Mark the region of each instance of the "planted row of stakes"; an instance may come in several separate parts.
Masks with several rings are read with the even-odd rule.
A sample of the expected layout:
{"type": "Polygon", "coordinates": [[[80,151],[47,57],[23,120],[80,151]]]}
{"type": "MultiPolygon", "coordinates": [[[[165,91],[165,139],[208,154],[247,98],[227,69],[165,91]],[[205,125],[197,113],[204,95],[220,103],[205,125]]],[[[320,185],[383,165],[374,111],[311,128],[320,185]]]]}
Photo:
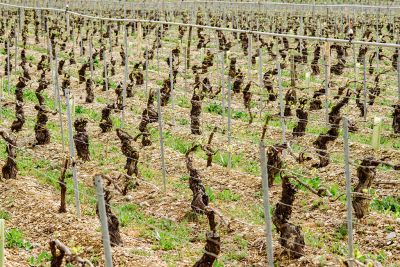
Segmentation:
{"type": "MultiPolygon", "coordinates": [[[[170,51],[171,56],[165,60],[171,74],[163,80],[159,89],[146,92],[147,104],[142,112],[137,135],[133,136],[121,127],[114,130],[121,143],[121,152],[126,158],[125,173],[115,177],[101,175],[105,182],[104,197],[111,246],[120,246],[123,242],[120,234],[118,217],[111,210],[112,190],[124,196],[139,186],[139,173],[140,151],[134,143],[139,141],[142,147],[153,146],[149,127],[162,120],[155,102],[158,97],[159,107],[165,108],[171,103],[182,63],[190,69],[194,79],[191,89],[190,127],[192,135],[202,135],[202,114],[204,101],[223,97],[224,85],[213,86],[211,69],[221,53],[229,63],[227,76],[234,96],[242,95],[243,107],[247,111],[250,125],[256,123],[258,110],[251,104],[264,94],[268,103],[277,103],[281,96],[274,83],[282,69],[291,70],[291,88],[285,92],[283,114],[279,118],[293,117],[293,106],[298,121],[292,132],[293,139],[305,136],[310,112],[324,109],[323,97],[327,94],[325,86],[315,91],[310,99],[297,96],[303,94],[296,85],[299,78],[295,69],[309,65],[313,76],[321,75],[320,62],[323,57],[325,62],[331,57],[326,50],[337,55],[337,62],[329,67],[332,75],[341,76],[346,70],[346,65],[352,61],[349,52],[353,48],[351,42],[347,44],[336,43],[329,46],[319,43],[312,45],[305,40],[295,39],[293,47],[287,37],[274,37],[267,39],[260,35],[215,30],[217,41],[216,53],[208,46],[215,40],[201,28],[178,26],[180,44],[188,37],[185,51],[178,45],[170,51]],[[261,84],[253,81],[238,67],[238,57],[230,55],[236,40],[240,45],[244,57],[248,58],[253,68],[261,57],[261,50],[265,49],[269,58],[280,62],[262,74],[261,84]],[[200,64],[191,64],[190,50],[193,30],[197,30],[196,51],[206,51],[200,64]],[[310,46],[314,46],[311,61],[308,55],[310,46]],[[183,52],[186,59],[180,58],[183,52]]],[[[127,50],[121,42],[121,34],[142,33],[143,40],[154,31],[155,39],[140,57],[145,59],[134,64],[126,82],[119,82],[115,90],[116,99],[102,107],[99,127],[102,133],[114,131],[112,114],[127,111],[126,99],[135,96],[135,90],[146,83],[147,62],[159,57],[157,51],[163,47],[162,38],[167,36],[173,27],[167,24],[128,22],[107,22],[85,19],[79,16],[69,16],[67,24],[49,11],[25,10],[23,22],[18,22],[20,10],[7,10],[1,9],[0,38],[6,54],[2,79],[10,76],[16,69],[11,59],[12,48],[16,46],[18,24],[22,25],[21,37],[22,41],[19,66],[22,71],[15,84],[15,102],[2,105],[15,105],[15,118],[8,130],[2,129],[0,133],[6,144],[7,159],[2,169],[2,179],[17,179],[18,146],[17,137],[26,122],[24,107],[24,90],[37,78],[38,86],[35,92],[38,102],[34,107],[37,112],[34,129],[35,139],[33,146],[45,146],[52,142],[47,124],[50,116],[54,116],[62,111],[56,107],[54,111],[47,107],[43,93],[51,90],[48,75],[62,77],[61,87],[63,95],[67,97],[71,84],[71,75],[66,69],[67,65],[77,69],[79,84],[85,84],[86,92],[85,103],[93,103],[98,87],[93,76],[97,59],[104,63],[101,90],[106,91],[112,87],[109,78],[118,75],[118,62],[122,68],[128,64],[127,50]],[[48,54],[42,54],[36,68],[41,76],[32,78],[32,64],[28,62],[26,54],[29,48],[29,37],[33,38],[35,45],[40,45],[42,36],[48,43],[48,54]],[[80,56],[88,58],[83,64],[76,62],[74,49],[67,51],[68,44],[75,36],[81,51],[80,56]],[[107,45],[109,39],[110,49],[120,49],[120,59],[111,57],[108,64],[104,57],[107,45]],[[100,49],[88,50],[82,43],[92,43],[97,38],[100,49]],[[59,51],[68,54],[68,59],[58,60],[59,51]],[[103,32],[104,24],[107,30],[103,32]]],[[[380,47],[375,52],[369,45],[360,45],[355,61],[364,65],[368,62],[368,73],[375,76],[373,87],[368,89],[368,99],[363,99],[363,87],[353,80],[338,88],[334,103],[328,113],[328,130],[318,135],[313,142],[318,161],[311,167],[322,168],[330,164],[329,145],[339,138],[343,116],[341,112],[353,97],[362,117],[366,116],[366,104],[372,107],[381,93],[381,77],[389,72],[398,72],[399,50],[394,51],[389,58],[380,47]],[[373,63],[377,60],[390,60],[391,69],[377,70],[373,63]],[[355,84],[355,91],[350,87],[355,84]]],[[[288,153],[300,164],[313,160],[312,156],[303,152],[295,154],[286,142],[268,146],[267,153],[268,186],[273,187],[275,177],[280,176],[282,181],[282,195],[273,212],[272,221],[280,236],[279,242],[290,259],[296,259],[305,255],[305,242],[301,227],[290,222],[294,200],[297,190],[296,183],[302,183],[297,177],[283,171],[285,164],[282,154],[288,153]]],[[[204,254],[193,266],[212,266],[220,253],[222,240],[217,230],[218,223],[216,217],[224,217],[218,211],[209,205],[209,199],[199,170],[194,165],[193,153],[201,149],[207,156],[207,167],[211,166],[218,149],[212,143],[215,134],[225,130],[214,126],[205,143],[195,143],[185,154],[187,171],[189,175],[189,186],[192,192],[191,208],[194,214],[206,216],[209,223],[204,254]]],[[[400,170],[400,164],[390,163],[389,158],[377,159],[366,155],[357,169],[358,183],[354,190],[355,196],[352,202],[356,217],[360,219],[367,215],[370,199],[363,193],[372,186],[378,164],[392,166],[395,171],[400,170]]],[[[86,162],[91,160],[89,149],[90,137],[87,131],[88,118],[77,118],[73,123],[75,130],[73,138],[78,158],[66,158],[59,181],[61,190],[60,213],[67,211],[65,178],[66,170],[79,161],[86,162]]],[[[61,266],[64,261],[82,266],[93,266],[90,262],[75,255],[60,240],[50,240],[52,257],[51,266],[61,266]]],[[[350,32],[368,41],[376,41],[372,31],[376,26],[375,21],[361,25],[351,22],[342,29],[346,34],[350,32]]],[[[287,28],[283,31],[284,24],[275,22],[277,33],[293,31],[296,35],[300,29],[314,33],[319,30],[307,19],[301,26],[298,20],[289,18],[285,24],[287,28]]],[[[380,41],[396,39],[392,23],[378,25],[380,41]]],[[[225,19],[211,12],[206,15],[211,26],[224,27],[233,21],[229,14],[225,19]]],[[[400,102],[392,105],[392,130],[395,135],[400,134],[400,102]]],[[[255,21],[247,20],[244,12],[237,21],[240,28],[255,29],[255,21]]],[[[321,29],[324,36],[338,35],[339,29],[334,22],[321,29]]],[[[163,14],[156,11],[148,11],[144,14],[135,13],[150,20],[161,20],[163,14]]],[[[265,140],[269,123],[273,116],[267,116],[264,120],[260,140],[265,140]]],[[[181,17],[184,23],[190,22],[190,14],[175,10],[174,17],[181,17]]],[[[205,13],[197,12],[195,24],[206,25],[205,13]]],[[[329,192],[322,188],[317,191],[307,188],[320,197],[329,197],[329,192]]],[[[354,133],[359,130],[355,122],[351,121],[349,130],[354,133]]],[[[123,17],[123,11],[113,11],[113,16],[123,17]]],[[[257,30],[263,31],[262,23],[257,30]]],[[[336,86],[328,83],[328,88],[336,86]]]]}

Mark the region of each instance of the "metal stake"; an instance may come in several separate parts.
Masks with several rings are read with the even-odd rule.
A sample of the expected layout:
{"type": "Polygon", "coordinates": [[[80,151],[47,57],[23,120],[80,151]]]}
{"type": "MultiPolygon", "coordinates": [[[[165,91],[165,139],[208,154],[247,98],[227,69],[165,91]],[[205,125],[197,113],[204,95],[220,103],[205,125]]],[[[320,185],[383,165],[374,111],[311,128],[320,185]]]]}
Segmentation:
{"type": "Polygon", "coordinates": [[[71,112],[70,107],[69,88],[65,89],[66,103],[67,111],[68,129],[69,135],[70,155],[71,160],[72,164],[73,179],[74,183],[74,187],[75,203],[77,214],[78,220],[81,216],[80,205],[78,184],[77,173],[75,158],[75,155],[74,144],[72,127],[71,112]]]}
{"type": "Polygon", "coordinates": [[[348,118],[343,117],[343,127],[344,133],[343,131],[344,145],[344,153],[345,173],[346,183],[347,215],[347,219],[348,241],[348,262],[350,267],[354,266],[353,265],[353,240],[352,217],[352,202],[351,181],[349,165],[349,135],[348,122],[348,118]]]}
{"type": "Polygon", "coordinates": [[[228,169],[231,170],[232,166],[232,160],[231,135],[231,123],[232,125],[231,118],[231,112],[232,114],[231,105],[231,78],[232,77],[228,76],[228,84],[227,88],[228,92],[228,133],[227,131],[228,137],[228,169]]]}
{"type": "Polygon", "coordinates": [[[175,118],[175,112],[174,89],[173,71],[173,57],[172,52],[171,52],[169,60],[170,70],[170,82],[171,94],[171,98],[172,116],[172,123],[174,127],[176,125],[175,118]]]}
{"type": "Polygon", "coordinates": [[[281,120],[282,138],[282,143],[285,144],[286,142],[286,129],[284,111],[283,93],[282,80],[282,75],[281,71],[280,62],[277,63],[278,75],[279,94],[280,113],[281,120]]]}
{"type": "Polygon", "coordinates": [[[106,267],[111,267],[113,266],[112,259],[112,253],[110,241],[108,225],[108,221],[106,213],[105,203],[104,196],[102,181],[102,179],[100,175],[96,175],[95,179],[96,191],[98,203],[99,216],[100,218],[102,232],[102,236],[104,251],[105,259],[106,263],[106,267]]]}
{"type": "Polygon", "coordinates": [[[163,129],[162,112],[161,107],[161,103],[160,88],[157,88],[157,100],[158,118],[160,142],[160,152],[162,168],[163,182],[163,188],[165,194],[166,192],[166,170],[164,152],[164,144],[163,129]]]}
{"type": "Polygon", "coordinates": [[[263,200],[264,212],[265,216],[266,230],[265,228],[266,234],[267,244],[266,249],[267,247],[268,267],[274,267],[273,249],[272,238],[272,228],[270,211],[269,192],[268,174],[267,170],[268,160],[265,153],[265,146],[264,141],[260,140],[260,150],[261,170],[262,184],[263,200]]]}
{"type": "Polygon", "coordinates": [[[52,72],[54,75],[53,79],[55,96],[54,108],[57,109],[58,109],[59,120],[60,124],[60,129],[62,142],[63,152],[65,151],[65,144],[64,133],[62,116],[61,99],[60,93],[59,91],[58,76],[58,72],[56,69],[58,65],[58,58],[56,54],[55,59],[55,67],[52,67],[52,72]]]}

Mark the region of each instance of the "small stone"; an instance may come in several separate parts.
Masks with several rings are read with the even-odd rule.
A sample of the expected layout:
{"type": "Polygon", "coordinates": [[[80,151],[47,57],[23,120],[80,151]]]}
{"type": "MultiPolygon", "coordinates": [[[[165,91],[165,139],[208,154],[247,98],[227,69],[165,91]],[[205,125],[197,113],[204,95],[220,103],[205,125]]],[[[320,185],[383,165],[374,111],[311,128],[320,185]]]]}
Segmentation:
{"type": "Polygon", "coordinates": [[[396,237],[396,233],[394,232],[390,232],[386,237],[386,239],[392,239],[396,237]]]}

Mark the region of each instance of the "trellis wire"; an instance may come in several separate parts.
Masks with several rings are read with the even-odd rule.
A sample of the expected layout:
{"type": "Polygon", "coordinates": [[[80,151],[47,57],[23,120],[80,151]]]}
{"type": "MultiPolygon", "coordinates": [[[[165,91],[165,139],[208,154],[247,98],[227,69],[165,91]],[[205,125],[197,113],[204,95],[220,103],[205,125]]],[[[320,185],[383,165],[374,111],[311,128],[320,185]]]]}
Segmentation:
{"type": "MultiPolygon", "coordinates": [[[[159,113],[160,115],[162,114],[160,113],[159,113]]],[[[398,65],[398,67],[399,67],[399,66],[398,65]]]]}
{"type": "MultiPolygon", "coordinates": [[[[285,37],[293,39],[312,40],[317,41],[339,43],[350,43],[351,40],[322,37],[305,36],[290,34],[284,34],[268,32],[263,32],[247,30],[229,28],[209,26],[203,25],[192,24],[173,22],[152,20],[136,19],[132,19],[110,18],[103,17],[93,16],[71,11],[66,11],[70,14],[83,17],[85,18],[94,19],[105,21],[126,22],[132,22],[151,23],[165,25],[178,26],[191,27],[224,31],[242,33],[255,34],[276,37],[285,37]]],[[[385,47],[400,48],[400,44],[389,43],[371,42],[352,40],[351,42],[355,44],[364,45],[376,46],[381,47],[385,47]]],[[[5,6],[19,8],[39,10],[45,10],[63,12],[65,11],[65,9],[37,7],[27,6],[22,6],[14,5],[10,4],[0,3],[0,5],[5,6]]]]}

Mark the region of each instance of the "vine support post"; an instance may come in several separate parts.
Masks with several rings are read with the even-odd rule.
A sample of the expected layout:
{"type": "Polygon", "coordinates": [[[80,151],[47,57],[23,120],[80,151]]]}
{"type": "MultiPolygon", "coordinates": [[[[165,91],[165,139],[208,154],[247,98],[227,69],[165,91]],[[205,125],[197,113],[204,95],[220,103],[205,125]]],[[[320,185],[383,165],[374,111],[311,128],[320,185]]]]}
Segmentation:
{"type": "Polygon", "coordinates": [[[351,182],[349,162],[349,122],[347,117],[343,117],[343,130],[344,152],[345,175],[346,183],[346,196],[347,220],[348,243],[348,262],[350,267],[354,266],[353,265],[353,236],[352,213],[352,201],[351,182]]]}
{"type": "Polygon", "coordinates": [[[263,81],[263,76],[262,69],[263,67],[262,52],[261,48],[258,49],[259,63],[258,73],[259,79],[259,86],[261,86],[263,81]]]}
{"type": "Polygon", "coordinates": [[[94,76],[93,59],[93,49],[92,38],[90,38],[89,43],[89,54],[90,58],[89,62],[90,66],[90,73],[91,77],[92,85],[94,84],[94,79],[93,81],[94,76]]]}
{"type": "Polygon", "coordinates": [[[400,48],[398,48],[397,52],[398,50],[397,65],[397,70],[398,86],[398,99],[400,102],[400,48]]]}
{"type": "MultiPolygon", "coordinates": [[[[156,50],[156,57],[157,65],[158,75],[160,71],[160,62],[159,49],[160,39],[161,38],[157,37],[158,43],[157,41],[156,50]]],[[[146,45],[145,55],[146,59],[146,63],[148,59],[148,50],[146,45]]]]}
{"type": "MultiPolygon", "coordinates": [[[[263,79],[263,75],[262,71],[263,65],[262,50],[260,47],[258,50],[259,61],[258,72],[259,79],[258,83],[259,87],[262,87],[263,79]]],[[[258,104],[259,106],[259,111],[261,117],[262,109],[262,96],[261,96],[258,104]]]]}
{"type": "Polygon", "coordinates": [[[187,48],[185,45],[184,50],[184,82],[185,88],[184,87],[185,91],[188,87],[187,84],[187,68],[188,70],[187,61],[187,48]]]}
{"type": "Polygon", "coordinates": [[[107,59],[107,55],[106,50],[103,51],[104,65],[104,76],[105,90],[108,91],[109,87],[108,74],[107,59]]]}
{"type": "Polygon", "coordinates": [[[225,72],[225,55],[223,51],[221,54],[221,88],[222,106],[222,117],[224,120],[225,114],[225,72]]]}
{"type": "MultiPolygon", "coordinates": [[[[380,17],[380,9],[378,8],[376,23],[376,37],[378,44],[381,40],[380,39],[379,31],[380,17]]],[[[379,46],[377,46],[376,49],[376,67],[377,73],[379,73],[380,59],[379,60],[380,56],[379,46]]]]}
{"type": "Polygon", "coordinates": [[[279,95],[279,99],[280,115],[282,134],[282,143],[285,144],[286,142],[286,128],[284,111],[285,107],[284,108],[283,96],[282,77],[280,62],[277,63],[278,75],[278,79],[279,95]]]}
{"type": "MultiPolygon", "coordinates": [[[[113,48],[112,33],[111,27],[112,26],[108,25],[109,37],[109,52],[112,56],[113,48]]],[[[126,29],[126,26],[125,27],[126,29]]]]}
{"type": "Polygon", "coordinates": [[[10,87],[10,59],[11,61],[10,55],[10,51],[9,42],[7,42],[7,90],[9,95],[11,90],[10,87]]]}
{"type": "MultiPolygon", "coordinates": [[[[123,108],[122,106],[121,121],[121,128],[125,127],[124,126],[125,120],[125,116],[126,96],[127,82],[128,76],[128,72],[129,62],[128,51],[127,32],[127,28],[125,23],[124,28],[124,52],[125,56],[124,61],[125,61],[124,72],[124,76],[122,98],[122,102],[123,108]]],[[[111,29],[110,31],[110,36],[111,34],[111,29]]],[[[110,44],[110,49],[111,47],[111,43],[110,44]]],[[[110,41],[111,42],[111,38],[110,41]]]]}
{"type": "Polygon", "coordinates": [[[18,64],[17,66],[18,50],[18,31],[16,31],[15,34],[15,49],[14,64],[14,73],[16,76],[17,72],[16,73],[17,69],[18,64]]]}
{"type": "Polygon", "coordinates": [[[364,114],[364,121],[368,120],[367,119],[367,114],[368,110],[367,105],[367,96],[368,98],[367,89],[367,82],[366,62],[366,58],[364,55],[363,62],[363,92],[364,98],[363,102],[364,114]]]}
{"type": "MultiPolygon", "coordinates": [[[[148,63],[149,65],[148,56],[148,49],[146,45],[145,52],[145,93],[147,97],[149,96],[148,83],[148,63]]],[[[159,69],[158,67],[158,71],[159,73],[159,69]]]]}
{"type": "Polygon", "coordinates": [[[327,126],[329,126],[329,112],[330,104],[329,97],[330,93],[329,86],[329,81],[330,75],[329,71],[330,55],[329,56],[330,51],[330,47],[329,43],[326,43],[325,48],[324,63],[325,81],[324,85],[325,93],[326,100],[325,98],[325,113],[327,126]]]}
{"type": "Polygon", "coordinates": [[[373,131],[372,142],[372,147],[376,150],[380,149],[379,148],[381,136],[382,124],[382,118],[378,117],[376,117],[374,118],[373,131]]]}
{"type": "MultiPolygon", "coordinates": [[[[52,69],[54,74],[55,72],[54,79],[54,85],[55,99],[54,106],[56,110],[58,110],[59,121],[60,125],[60,129],[62,142],[63,152],[65,152],[65,146],[64,129],[62,117],[61,98],[59,89],[58,80],[58,72],[53,66],[52,69]]],[[[55,66],[59,65],[58,64],[58,58],[56,54],[55,56],[55,66]]]]}
{"type": "Polygon", "coordinates": [[[169,69],[170,79],[171,97],[172,116],[172,125],[174,126],[176,125],[175,116],[175,109],[174,84],[173,67],[173,56],[172,51],[169,58],[169,63],[170,67],[169,69]]]}
{"type": "Polygon", "coordinates": [[[248,34],[248,40],[249,38],[248,45],[248,76],[250,81],[251,81],[251,77],[252,63],[252,34],[248,34]]]}
{"type": "Polygon", "coordinates": [[[105,263],[106,267],[111,267],[113,266],[112,259],[112,255],[111,246],[108,227],[108,223],[105,204],[103,187],[102,183],[102,179],[100,175],[96,175],[95,178],[96,191],[97,199],[97,205],[101,224],[102,236],[104,251],[105,259],[105,263]]]}
{"type": "Polygon", "coordinates": [[[23,31],[22,30],[22,14],[23,10],[22,8],[18,8],[18,17],[19,15],[18,22],[19,32],[23,31]]]}
{"type": "Polygon", "coordinates": [[[5,266],[5,231],[5,221],[4,219],[0,219],[0,266],[5,266]]]}
{"type": "Polygon", "coordinates": [[[163,181],[163,190],[165,194],[166,192],[166,168],[165,164],[164,145],[163,126],[162,116],[161,101],[161,97],[160,90],[161,89],[157,88],[157,100],[158,118],[158,122],[160,145],[160,152],[161,162],[163,181]]]}
{"type": "Polygon", "coordinates": [[[75,205],[78,219],[80,219],[81,215],[80,206],[78,182],[77,175],[77,171],[75,159],[74,141],[73,138],[72,124],[71,115],[70,105],[69,88],[65,89],[66,103],[67,110],[68,130],[69,135],[70,157],[72,165],[73,180],[74,184],[75,205]]]}
{"type": "Polygon", "coordinates": [[[272,236],[272,229],[270,209],[269,194],[268,172],[267,171],[268,160],[265,153],[265,145],[263,139],[260,142],[260,156],[262,184],[263,200],[263,206],[264,208],[266,228],[265,227],[267,241],[266,246],[267,250],[268,266],[273,267],[274,265],[273,251],[272,236]]]}
{"type": "Polygon", "coordinates": [[[228,127],[227,131],[228,139],[228,163],[227,163],[229,171],[231,170],[232,166],[232,156],[231,137],[231,123],[232,125],[231,117],[232,113],[231,106],[231,94],[232,96],[231,87],[231,78],[232,77],[228,76],[228,84],[227,88],[228,92],[228,127]]]}
{"type": "Polygon", "coordinates": [[[358,66],[356,52],[356,45],[354,44],[352,44],[353,49],[353,53],[354,69],[354,73],[355,79],[354,77],[355,82],[355,86],[354,87],[355,91],[357,91],[358,73],[358,66]]]}

